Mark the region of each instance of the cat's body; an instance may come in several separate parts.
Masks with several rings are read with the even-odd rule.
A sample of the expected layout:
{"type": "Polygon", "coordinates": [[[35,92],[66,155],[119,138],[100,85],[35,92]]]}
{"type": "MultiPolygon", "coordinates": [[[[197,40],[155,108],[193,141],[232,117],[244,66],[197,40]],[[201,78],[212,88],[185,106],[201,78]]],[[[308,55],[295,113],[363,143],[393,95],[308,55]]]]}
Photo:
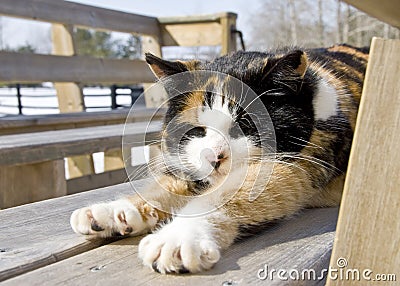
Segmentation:
{"type": "Polygon", "coordinates": [[[220,251],[226,248],[249,228],[292,215],[306,207],[336,206],[340,201],[343,181],[346,169],[368,55],[362,50],[342,45],[324,49],[304,50],[286,49],[272,53],[240,52],[218,58],[210,62],[168,62],[147,54],[147,61],[156,75],[163,80],[183,72],[203,70],[229,74],[223,79],[211,75],[205,85],[196,87],[190,92],[185,92],[171,99],[165,120],[162,144],[163,155],[169,163],[163,163],[162,173],[157,178],[157,182],[147,188],[152,191],[145,201],[137,195],[109,203],[99,204],[75,211],[71,217],[71,225],[76,233],[105,237],[115,234],[141,234],[153,229],[158,223],[168,221],[158,231],[145,237],[139,245],[139,255],[145,264],[162,273],[175,272],[195,272],[211,268],[220,259],[220,251]],[[252,118],[247,106],[239,106],[238,97],[222,86],[232,77],[237,78],[252,89],[268,112],[275,131],[276,149],[272,155],[262,141],[265,131],[260,132],[252,118]],[[185,126],[183,133],[176,132],[176,126],[185,126]],[[257,195],[250,199],[253,190],[258,190],[257,195]],[[211,88],[219,93],[208,92],[211,88]],[[175,215],[171,220],[171,209],[175,215]]]}

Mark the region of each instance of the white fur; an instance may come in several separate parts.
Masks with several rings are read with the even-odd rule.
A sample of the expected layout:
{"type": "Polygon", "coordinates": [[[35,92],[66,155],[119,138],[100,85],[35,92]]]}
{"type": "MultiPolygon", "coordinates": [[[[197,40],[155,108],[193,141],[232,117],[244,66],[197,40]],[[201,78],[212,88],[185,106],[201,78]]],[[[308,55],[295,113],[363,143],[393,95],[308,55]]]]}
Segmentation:
{"type": "MultiPolygon", "coordinates": [[[[194,217],[177,217],[170,223],[166,225],[156,233],[147,236],[139,243],[139,258],[141,258],[144,264],[152,268],[154,267],[153,262],[159,272],[163,273],[172,272],[179,272],[179,270],[184,268],[193,273],[209,269],[220,259],[220,251],[213,235],[215,231],[213,224],[208,220],[211,215],[206,216],[194,217]]],[[[195,199],[181,210],[181,214],[194,209],[200,212],[204,212],[208,206],[205,205],[206,201],[201,199],[195,199]]],[[[213,212],[212,216],[217,215],[224,216],[213,212]]]]}
{"type": "Polygon", "coordinates": [[[136,207],[131,203],[123,198],[119,200],[106,203],[101,203],[93,205],[89,207],[82,208],[74,211],[71,216],[70,221],[71,226],[74,231],[79,234],[89,235],[89,237],[108,237],[117,232],[124,235],[127,227],[131,227],[133,230],[131,234],[137,235],[147,231],[154,227],[158,219],[154,214],[149,216],[145,222],[136,207]],[[105,230],[100,231],[95,231],[91,229],[91,224],[93,218],[97,225],[105,230]],[[119,218],[121,213],[126,221],[121,221],[119,218]]]}
{"type": "MultiPolygon", "coordinates": [[[[246,137],[234,139],[229,136],[229,131],[234,123],[234,115],[230,113],[228,106],[228,99],[222,105],[222,97],[217,95],[212,102],[212,106],[199,109],[197,114],[199,125],[206,127],[206,137],[192,138],[185,147],[186,159],[197,171],[198,177],[202,179],[211,176],[214,170],[210,163],[217,160],[218,154],[223,154],[226,159],[223,164],[230,164],[231,168],[239,162],[243,162],[249,155],[249,145],[250,143],[246,137]]],[[[224,174],[229,173],[225,170],[224,174]]],[[[221,170],[225,169],[222,166],[221,170]]]]}
{"type": "Polygon", "coordinates": [[[335,88],[328,83],[324,80],[321,80],[318,85],[317,92],[313,100],[313,104],[315,117],[316,120],[326,120],[332,116],[337,115],[338,103],[338,96],[335,88]]]}

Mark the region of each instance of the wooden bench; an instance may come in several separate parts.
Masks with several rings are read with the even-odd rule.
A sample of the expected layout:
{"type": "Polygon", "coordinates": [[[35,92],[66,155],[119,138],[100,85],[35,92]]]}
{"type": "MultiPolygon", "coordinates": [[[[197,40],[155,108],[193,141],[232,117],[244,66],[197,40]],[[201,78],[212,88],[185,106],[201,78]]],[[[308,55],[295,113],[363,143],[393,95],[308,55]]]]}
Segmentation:
{"type": "MultiPolygon", "coordinates": [[[[261,233],[236,243],[226,251],[213,269],[204,273],[193,275],[173,275],[163,276],[141,266],[137,256],[137,246],[140,238],[127,238],[112,242],[108,240],[88,241],[72,232],[69,225],[69,217],[73,210],[85,205],[115,198],[132,192],[131,184],[124,184],[35,203],[0,211],[0,278],[4,285],[105,284],[124,285],[128,283],[139,285],[157,284],[168,285],[282,285],[282,281],[276,275],[274,281],[259,279],[258,274],[265,275],[264,269],[267,264],[269,271],[282,269],[294,273],[312,269],[317,275],[329,265],[337,269],[337,259],[342,258],[349,259],[349,269],[373,269],[375,273],[398,273],[399,249],[399,211],[400,194],[398,190],[400,165],[398,146],[400,135],[399,107],[400,101],[397,92],[400,88],[397,78],[399,71],[399,41],[374,39],[367,74],[350,162],[340,214],[337,233],[335,238],[337,208],[305,210],[296,217],[269,226],[261,233]],[[335,246],[331,255],[334,236],[335,246]]],[[[365,281],[329,279],[327,285],[366,285],[365,281]]],[[[324,285],[325,280],[297,281],[288,280],[294,283],[306,285],[324,285]]],[[[136,181],[135,185],[145,184],[145,181],[136,181]]],[[[388,285],[397,285],[395,280],[388,285]]]]}
{"type": "Polygon", "coordinates": [[[131,142],[142,142],[146,130],[146,140],[153,140],[157,138],[161,127],[161,121],[156,121],[148,125],[147,121],[126,124],[122,124],[39,132],[9,135],[0,136],[0,175],[1,179],[0,184],[0,208],[5,208],[21,204],[64,195],[94,188],[92,184],[87,183],[92,182],[99,186],[103,183],[107,185],[124,182],[126,178],[125,169],[120,169],[98,174],[94,174],[65,181],[64,158],[70,156],[94,153],[109,150],[121,149],[123,135],[131,142]]]}
{"type": "MultiPolygon", "coordinates": [[[[298,269],[300,273],[304,269],[314,269],[318,275],[321,270],[328,267],[334,237],[338,208],[314,209],[306,210],[294,218],[272,224],[263,232],[234,244],[229,250],[223,253],[221,259],[212,270],[200,274],[179,276],[175,275],[164,276],[153,272],[148,268],[143,267],[137,257],[137,247],[141,237],[126,238],[119,240],[100,240],[88,241],[73,232],[69,225],[69,218],[73,210],[94,203],[114,199],[133,192],[131,185],[127,183],[100,189],[8,209],[0,212],[0,281],[4,281],[1,285],[94,285],[151,285],[281,285],[282,281],[275,277],[273,281],[258,279],[257,272],[268,264],[268,269],[298,269]]],[[[145,184],[147,180],[141,180],[134,183],[136,187],[145,184]]],[[[323,285],[325,280],[315,280],[313,284],[323,285]]]]}
{"type": "MultiPolygon", "coordinates": [[[[0,121],[0,135],[5,135],[27,133],[45,131],[58,130],[96,126],[110,125],[115,124],[124,124],[129,113],[130,109],[118,109],[117,110],[90,112],[79,112],[55,114],[43,115],[13,116],[1,118],[0,121]]],[[[148,120],[154,116],[154,119],[162,119],[163,114],[160,110],[156,113],[154,108],[135,108],[135,116],[130,118],[130,122],[139,122],[148,120]]]]}

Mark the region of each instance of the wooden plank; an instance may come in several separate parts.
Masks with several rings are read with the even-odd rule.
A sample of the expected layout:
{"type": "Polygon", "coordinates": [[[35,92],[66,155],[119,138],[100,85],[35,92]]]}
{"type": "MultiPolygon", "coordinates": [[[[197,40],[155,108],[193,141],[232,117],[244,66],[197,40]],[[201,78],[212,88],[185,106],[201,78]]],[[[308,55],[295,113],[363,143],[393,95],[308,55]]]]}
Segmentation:
{"type": "Polygon", "coordinates": [[[0,52],[0,82],[12,82],[17,83],[42,82],[46,81],[59,82],[98,83],[124,83],[131,84],[147,82],[153,82],[155,78],[145,61],[139,60],[129,60],[93,58],[86,56],[59,56],[49,55],[29,54],[10,52],[0,52]]]}
{"type": "Polygon", "coordinates": [[[236,21],[237,15],[235,14],[229,14],[224,17],[221,18],[222,33],[221,48],[221,55],[223,55],[236,51],[236,34],[231,32],[236,29],[236,21]]]}
{"type": "Polygon", "coordinates": [[[222,29],[220,24],[215,22],[207,23],[201,22],[199,23],[171,24],[162,24],[161,27],[163,43],[163,46],[207,46],[220,45],[222,40],[222,29]]]}
{"type": "Polygon", "coordinates": [[[400,1],[384,0],[380,1],[372,0],[362,0],[364,1],[356,0],[345,0],[343,1],[367,13],[376,18],[400,29],[400,1]]]}
{"type": "MultiPolygon", "coordinates": [[[[83,111],[85,107],[82,88],[78,84],[70,82],[72,83],[54,83],[57,94],[59,109],[61,113],[83,111]]],[[[52,33],[52,46],[54,55],[73,56],[76,54],[75,43],[73,37],[73,26],[69,25],[53,24],[51,29],[52,33]]],[[[94,163],[91,155],[83,155],[67,158],[68,171],[70,178],[77,177],[94,173],[94,163]]]]}
{"type": "MultiPolygon", "coordinates": [[[[0,135],[18,134],[22,133],[44,131],[86,127],[117,124],[121,124],[125,122],[130,110],[126,108],[127,109],[120,109],[107,111],[93,112],[83,112],[60,114],[12,116],[0,118],[0,135]]],[[[152,120],[161,120],[165,114],[165,110],[158,110],[150,108],[134,109],[134,114],[130,116],[129,123],[152,120]]]]}
{"type": "Polygon", "coordinates": [[[69,25],[73,25],[101,30],[108,30],[129,33],[136,33],[148,35],[154,35],[158,36],[160,32],[157,18],[128,13],[85,5],[66,1],[40,0],[2,0],[0,3],[0,14],[4,15],[24,18],[29,19],[69,25]]]}
{"type": "MultiPolygon", "coordinates": [[[[59,108],[61,113],[70,112],[75,112],[82,111],[85,109],[82,90],[78,84],[74,83],[55,83],[55,87],[57,94],[59,108]]],[[[71,56],[75,56],[75,45],[73,37],[73,27],[59,24],[53,24],[51,29],[52,33],[52,55],[71,56]]]]}
{"type": "MultiPolygon", "coordinates": [[[[388,274],[393,273],[400,277],[399,267],[400,263],[400,214],[399,210],[400,200],[400,154],[399,150],[400,134],[400,98],[398,92],[400,88],[400,40],[388,40],[373,38],[360,107],[344,190],[331,265],[337,268],[336,261],[340,256],[348,260],[347,268],[363,270],[371,269],[374,274],[388,274]]],[[[329,280],[327,285],[365,285],[366,281],[329,280]]],[[[387,285],[398,285],[398,282],[387,282],[387,285]]]]}
{"type": "MultiPolygon", "coordinates": [[[[85,206],[95,202],[99,202],[118,198],[122,196],[134,192],[128,183],[101,189],[30,204],[0,211],[0,261],[0,281],[66,258],[96,247],[107,242],[99,240],[88,241],[74,233],[69,225],[69,219],[72,212],[77,208],[85,206]]],[[[139,181],[135,184],[143,184],[143,182],[139,181]]]]}
{"type": "Polygon", "coordinates": [[[202,15],[178,16],[172,17],[159,17],[158,19],[160,24],[179,24],[198,23],[210,23],[215,22],[219,23],[222,17],[237,17],[237,14],[230,12],[223,12],[221,13],[210,14],[202,15]]]}
{"type": "MultiPolygon", "coordinates": [[[[152,83],[143,84],[146,107],[151,108],[158,108],[162,107],[164,102],[166,102],[168,96],[165,91],[165,90],[160,84],[156,85],[152,83]]],[[[163,44],[160,38],[153,37],[149,36],[144,36],[146,37],[142,37],[142,53],[143,51],[142,57],[144,58],[147,51],[159,57],[162,57],[162,51],[161,47],[163,44]]]]}
{"type": "Polygon", "coordinates": [[[269,227],[263,232],[235,244],[222,254],[222,258],[212,270],[195,275],[160,275],[141,265],[137,257],[137,248],[140,238],[128,238],[87,252],[36,270],[4,282],[4,285],[22,285],[28,280],[30,285],[55,285],[59,284],[68,285],[79,285],[94,284],[117,285],[126,285],[126,281],[130,281],[135,285],[278,285],[294,283],[303,283],[303,285],[320,285],[325,281],[292,281],[283,281],[278,279],[275,272],[274,280],[262,280],[257,277],[258,270],[268,265],[268,269],[298,269],[300,273],[304,269],[314,269],[318,275],[323,268],[327,268],[334,236],[337,212],[337,208],[307,210],[298,217],[278,223],[269,227]]]}
{"type": "Polygon", "coordinates": [[[0,165],[6,165],[25,164],[59,159],[70,156],[100,152],[121,147],[122,134],[129,142],[133,142],[131,147],[141,146],[144,139],[144,134],[146,130],[146,140],[153,140],[157,139],[161,126],[161,122],[153,122],[150,124],[146,122],[139,122],[125,125],[114,125],[83,128],[68,130],[49,131],[16,135],[6,135],[0,137],[0,165]]]}
{"type": "Polygon", "coordinates": [[[2,166],[0,169],[0,209],[2,209],[33,202],[66,195],[67,193],[65,178],[64,159],[51,161],[20,166],[2,166]]]}
{"type": "Polygon", "coordinates": [[[123,158],[122,151],[121,149],[118,149],[114,150],[108,150],[104,152],[104,169],[105,171],[109,171],[119,169],[124,167],[124,163],[123,158]]]}
{"type": "MultiPolygon", "coordinates": [[[[67,180],[67,194],[74,194],[86,191],[104,187],[118,184],[123,183],[128,181],[127,174],[125,169],[121,169],[117,170],[107,171],[106,172],[84,176],[77,178],[67,180]]],[[[136,174],[135,170],[140,171],[140,176],[135,176],[135,179],[142,179],[147,175],[143,171],[144,165],[139,165],[141,166],[132,167],[132,172],[136,174]]]]}
{"type": "MultiPolygon", "coordinates": [[[[232,20],[237,18],[237,14],[228,12],[223,13],[208,15],[200,15],[177,17],[162,17],[158,18],[161,25],[162,40],[163,46],[196,46],[219,45],[225,40],[226,36],[223,36],[223,29],[221,25],[223,21],[226,26],[225,19],[231,19],[229,24],[234,24],[232,20]]],[[[232,48],[231,50],[236,50],[232,48]]]]}

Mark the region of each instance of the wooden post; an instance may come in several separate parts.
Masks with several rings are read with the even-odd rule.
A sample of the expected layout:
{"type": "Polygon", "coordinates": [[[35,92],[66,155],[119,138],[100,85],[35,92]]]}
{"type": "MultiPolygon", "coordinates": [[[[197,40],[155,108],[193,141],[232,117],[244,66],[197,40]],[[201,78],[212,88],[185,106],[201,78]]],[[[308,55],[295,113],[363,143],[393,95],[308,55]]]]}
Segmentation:
{"type": "MultiPolygon", "coordinates": [[[[59,105],[60,112],[78,112],[84,110],[84,104],[82,90],[78,84],[74,83],[55,83],[59,105]]],[[[75,55],[75,46],[73,38],[73,27],[59,24],[52,24],[52,31],[53,54],[58,55],[71,56],[75,55]]],[[[94,164],[91,155],[82,155],[68,158],[68,164],[69,174],[71,178],[77,177],[94,173],[94,164]]]]}
{"type": "Polygon", "coordinates": [[[237,15],[232,13],[228,13],[222,17],[221,18],[220,23],[222,27],[222,34],[221,51],[221,55],[223,55],[236,51],[236,34],[231,32],[236,29],[236,21],[237,15]]]}
{"type": "Polygon", "coordinates": [[[16,206],[42,200],[66,195],[67,191],[64,166],[64,160],[55,160],[46,162],[27,165],[7,166],[2,166],[0,169],[0,209],[16,206]]]}
{"type": "MultiPolygon", "coordinates": [[[[145,91],[145,97],[146,107],[151,108],[158,108],[167,98],[165,91],[157,85],[150,88],[154,83],[143,83],[143,87],[145,91]]],[[[142,36],[142,44],[143,60],[144,58],[144,53],[149,52],[159,57],[162,57],[162,53],[160,40],[155,37],[149,36],[142,36]]]]}
{"type": "MultiPolygon", "coordinates": [[[[84,105],[82,91],[79,85],[75,83],[55,83],[55,86],[59,103],[59,108],[61,113],[70,112],[84,111],[84,105]]],[[[73,27],[59,24],[52,24],[52,37],[53,49],[52,54],[57,55],[71,56],[75,55],[75,47],[73,37],[73,27]]]]}
{"type": "MultiPolygon", "coordinates": [[[[373,38],[371,50],[360,106],[344,191],[330,266],[336,269],[342,269],[345,274],[347,269],[358,269],[361,274],[364,270],[368,272],[371,280],[376,278],[375,274],[395,274],[400,279],[400,174],[400,99],[398,91],[400,90],[400,40],[388,40],[373,38]],[[341,268],[336,264],[341,257],[347,260],[347,266],[341,268]]],[[[327,285],[365,285],[369,284],[361,277],[361,281],[328,278],[327,285]]],[[[398,285],[398,282],[384,282],[385,285],[398,285]]]]}
{"type": "MultiPolygon", "coordinates": [[[[153,83],[144,83],[143,86],[145,93],[144,92],[145,97],[146,107],[151,108],[160,108],[162,104],[166,101],[167,97],[168,96],[163,88],[159,85],[153,85],[153,83]]],[[[159,57],[162,57],[161,39],[156,37],[150,36],[142,36],[142,47],[143,59],[144,57],[144,53],[149,52],[159,57]]],[[[159,148],[156,146],[149,146],[149,158],[150,160],[159,154],[159,148]]],[[[134,157],[134,154],[131,155],[134,157]]]]}

